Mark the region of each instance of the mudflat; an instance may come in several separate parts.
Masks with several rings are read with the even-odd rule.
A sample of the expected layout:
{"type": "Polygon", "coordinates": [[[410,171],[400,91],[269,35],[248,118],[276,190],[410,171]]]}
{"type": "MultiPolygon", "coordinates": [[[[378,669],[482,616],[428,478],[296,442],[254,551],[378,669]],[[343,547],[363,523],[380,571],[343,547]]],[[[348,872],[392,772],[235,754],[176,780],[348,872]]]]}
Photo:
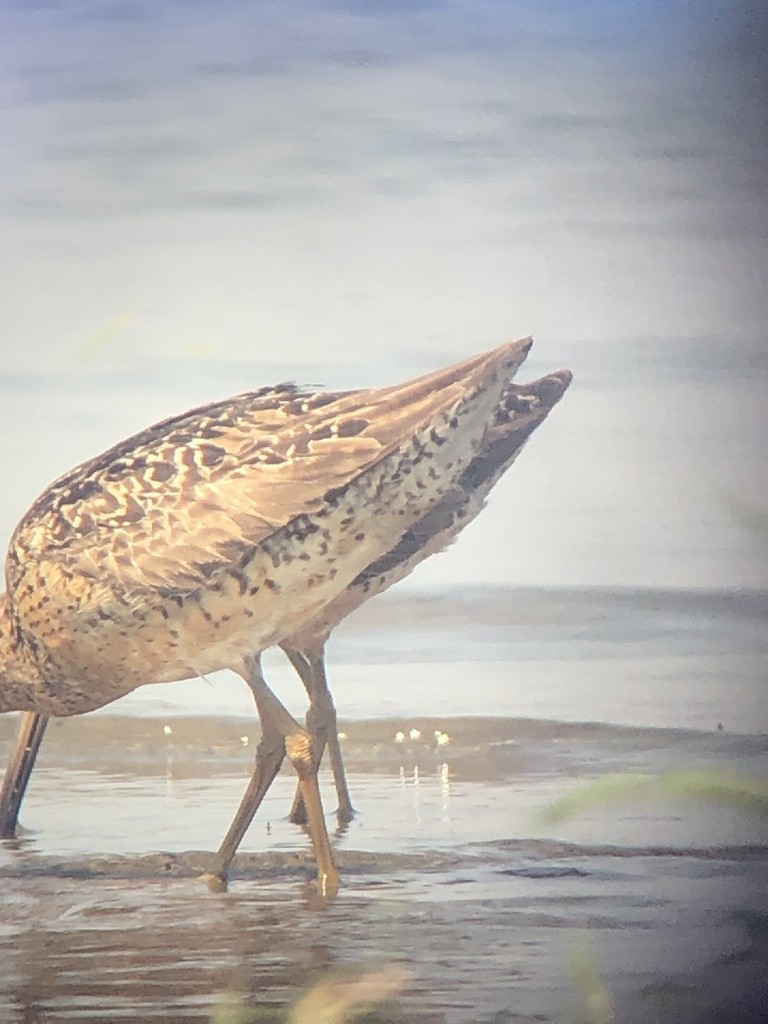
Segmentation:
{"type": "MultiPolygon", "coordinates": [[[[439,717],[343,721],[343,743],[357,818],[333,839],[345,887],[333,903],[319,909],[311,887],[312,867],[308,838],[286,820],[295,782],[287,770],[279,776],[242,847],[227,894],[211,895],[197,879],[223,834],[245,784],[258,734],[253,718],[168,715],[142,718],[107,714],[53,722],[24,807],[24,834],[0,848],[0,1021],[283,1020],[289,1005],[314,984],[396,966],[406,968],[397,990],[365,1020],[426,1022],[591,1020],[608,1005],[616,1021],[734,1021],[768,1002],[768,848],[763,821],[748,810],[655,800],[594,807],[553,826],[540,815],[552,802],[604,773],[662,774],[679,766],[764,768],[767,739],[756,734],[528,719],[439,717]]],[[[0,720],[2,748],[9,746],[14,722],[0,720]]],[[[330,825],[334,796],[329,776],[323,779],[330,825]]]]}

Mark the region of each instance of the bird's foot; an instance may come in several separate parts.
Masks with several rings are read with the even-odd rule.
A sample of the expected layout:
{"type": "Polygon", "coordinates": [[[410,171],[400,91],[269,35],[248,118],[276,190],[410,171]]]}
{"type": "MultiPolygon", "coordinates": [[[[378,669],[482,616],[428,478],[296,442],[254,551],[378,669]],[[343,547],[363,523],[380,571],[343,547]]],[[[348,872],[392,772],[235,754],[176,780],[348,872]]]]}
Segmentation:
{"type": "Polygon", "coordinates": [[[302,801],[292,808],[288,816],[288,821],[293,824],[298,825],[306,825],[308,821],[307,813],[302,801]]]}
{"type": "Polygon", "coordinates": [[[340,886],[340,878],[334,867],[327,871],[319,874],[315,882],[315,886],[317,895],[321,900],[332,900],[338,893],[340,886]]]}
{"type": "Polygon", "coordinates": [[[357,813],[351,804],[340,804],[336,811],[337,822],[341,826],[349,825],[357,815],[357,813]]]}
{"type": "Polygon", "coordinates": [[[199,878],[206,886],[211,893],[221,893],[228,891],[228,882],[227,878],[214,872],[204,872],[199,878]]]}

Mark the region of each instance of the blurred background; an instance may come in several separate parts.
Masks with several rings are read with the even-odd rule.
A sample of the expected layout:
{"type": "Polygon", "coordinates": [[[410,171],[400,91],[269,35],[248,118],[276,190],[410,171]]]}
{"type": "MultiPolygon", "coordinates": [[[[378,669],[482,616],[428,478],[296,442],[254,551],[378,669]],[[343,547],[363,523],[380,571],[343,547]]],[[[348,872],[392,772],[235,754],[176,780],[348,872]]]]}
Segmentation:
{"type": "Polygon", "coordinates": [[[576,373],[573,388],[450,555],[428,561],[405,586],[481,583],[761,589],[768,581],[765,553],[766,328],[764,14],[761,7],[730,3],[463,0],[182,2],[72,0],[4,4],[0,13],[0,281],[3,324],[0,357],[0,533],[5,537],[41,487],[67,468],[149,423],[197,403],[285,378],[336,388],[392,383],[529,332],[538,342],[520,379],[568,365],[576,373]]]}

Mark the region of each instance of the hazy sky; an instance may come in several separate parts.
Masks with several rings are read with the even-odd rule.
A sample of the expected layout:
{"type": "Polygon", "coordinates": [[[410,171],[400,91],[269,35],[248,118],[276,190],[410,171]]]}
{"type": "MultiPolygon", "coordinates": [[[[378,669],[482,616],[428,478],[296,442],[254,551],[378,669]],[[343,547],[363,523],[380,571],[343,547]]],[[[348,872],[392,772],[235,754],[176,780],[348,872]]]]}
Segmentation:
{"type": "Polygon", "coordinates": [[[8,532],[25,505],[53,475],[150,421],[211,397],[287,377],[336,387],[389,383],[513,336],[536,334],[530,375],[568,364],[577,375],[573,389],[501,486],[490,508],[451,554],[430,564],[417,581],[606,582],[693,585],[766,584],[764,543],[744,525],[765,494],[765,240],[764,169],[743,72],[736,8],[677,4],[440,2],[408,3],[147,3],[18,4],[0,11],[0,283],[4,323],[0,360],[3,486],[0,523],[8,532]]]}

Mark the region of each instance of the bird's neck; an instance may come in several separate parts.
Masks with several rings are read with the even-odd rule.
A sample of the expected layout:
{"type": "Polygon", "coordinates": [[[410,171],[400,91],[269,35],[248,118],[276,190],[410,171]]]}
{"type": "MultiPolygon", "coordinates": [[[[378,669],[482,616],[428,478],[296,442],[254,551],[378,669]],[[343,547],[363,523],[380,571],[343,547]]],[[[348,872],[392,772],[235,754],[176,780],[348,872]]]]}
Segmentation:
{"type": "Polygon", "coordinates": [[[24,710],[35,710],[35,690],[40,678],[39,671],[31,652],[20,643],[11,616],[7,594],[0,594],[0,713],[24,710]]]}

